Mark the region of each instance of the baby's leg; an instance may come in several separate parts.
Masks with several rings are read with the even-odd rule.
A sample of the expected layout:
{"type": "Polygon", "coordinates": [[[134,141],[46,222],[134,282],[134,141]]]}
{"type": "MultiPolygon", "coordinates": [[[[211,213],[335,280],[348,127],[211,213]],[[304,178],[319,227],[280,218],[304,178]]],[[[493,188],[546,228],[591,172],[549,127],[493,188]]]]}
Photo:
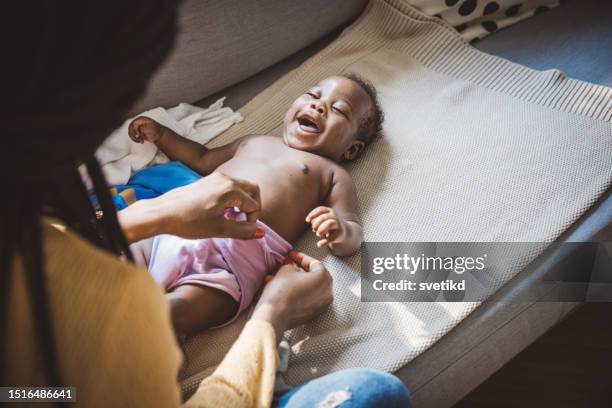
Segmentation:
{"type": "Polygon", "coordinates": [[[187,337],[207,328],[215,327],[227,322],[234,317],[238,310],[239,304],[227,293],[217,289],[205,286],[185,284],[177,287],[166,295],[170,304],[172,321],[178,340],[183,341],[187,337]]]}
{"type": "Polygon", "coordinates": [[[151,257],[152,248],[154,237],[146,239],[134,243],[129,246],[130,249],[134,258],[135,263],[140,266],[148,267],[149,262],[151,257]]]}

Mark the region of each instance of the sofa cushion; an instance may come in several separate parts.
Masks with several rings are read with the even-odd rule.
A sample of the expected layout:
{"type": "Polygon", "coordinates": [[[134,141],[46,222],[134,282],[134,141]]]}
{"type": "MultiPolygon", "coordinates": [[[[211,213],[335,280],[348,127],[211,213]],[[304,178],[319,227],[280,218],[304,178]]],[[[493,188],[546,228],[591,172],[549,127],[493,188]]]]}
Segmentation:
{"type": "Polygon", "coordinates": [[[260,0],[256,2],[237,0],[216,0],[212,1],[188,0],[181,5],[179,25],[181,30],[176,42],[175,49],[153,78],[148,91],[133,109],[133,113],[159,106],[167,107],[182,102],[195,102],[213,93],[253,75],[314,42],[340,26],[348,24],[360,14],[365,6],[367,0],[311,0],[307,2],[298,1],[260,0]]]}

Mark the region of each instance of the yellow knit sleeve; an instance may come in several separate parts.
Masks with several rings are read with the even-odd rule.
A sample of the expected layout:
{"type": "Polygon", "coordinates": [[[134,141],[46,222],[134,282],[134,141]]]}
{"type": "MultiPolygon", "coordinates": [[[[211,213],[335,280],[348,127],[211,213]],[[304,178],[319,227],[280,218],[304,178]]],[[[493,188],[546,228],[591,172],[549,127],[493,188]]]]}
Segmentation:
{"type": "MultiPolygon", "coordinates": [[[[47,280],[53,312],[53,321],[63,377],[67,383],[78,388],[78,405],[88,407],[177,407],[181,405],[180,390],[177,380],[181,358],[171,325],[169,308],[163,292],[145,270],[121,261],[114,256],[96,248],[70,231],[59,230],[46,221],[44,226],[47,280]]],[[[203,381],[197,391],[185,405],[191,407],[270,407],[278,359],[274,329],[267,321],[253,320],[246,324],[241,334],[215,372],[203,381]]],[[[34,384],[42,380],[38,354],[27,295],[25,276],[20,262],[16,262],[14,274],[11,303],[13,312],[8,332],[12,334],[7,348],[12,351],[6,360],[13,369],[10,375],[22,384],[34,384]]]]}
{"type": "Polygon", "coordinates": [[[267,408],[271,406],[276,370],[279,363],[274,329],[268,322],[260,320],[251,320],[245,326],[241,334],[221,363],[212,375],[203,380],[196,392],[184,406],[190,407],[239,408],[248,407],[267,408]]]}

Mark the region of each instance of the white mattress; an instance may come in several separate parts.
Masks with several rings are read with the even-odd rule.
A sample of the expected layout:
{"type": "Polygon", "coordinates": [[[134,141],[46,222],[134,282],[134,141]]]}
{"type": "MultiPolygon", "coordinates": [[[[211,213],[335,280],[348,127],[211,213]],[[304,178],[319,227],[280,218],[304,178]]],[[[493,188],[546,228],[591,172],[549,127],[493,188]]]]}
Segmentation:
{"type": "MultiPolygon", "coordinates": [[[[482,54],[466,45],[447,27],[416,12],[399,1],[375,1],[365,15],[336,42],[253,100],[242,112],[246,121],[223,135],[214,144],[224,143],[246,133],[276,133],[283,114],[292,99],[316,80],[339,71],[356,71],[370,78],[380,89],[388,119],[385,134],[351,169],[357,188],[368,241],[445,241],[449,240],[552,241],[585,211],[609,185],[612,178],[612,156],[603,154],[612,150],[611,129],[605,97],[601,108],[582,108],[581,112],[600,112],[597,118],[579,114],[571,93],[581,89],[581,95],[608,95],[609,89],[569,81],[555,72],[537,72],[482,54]],[[466,79],[467,71],[448,73],[453,61],[441,61],[420,50],[444,48],[448,55],[466,58],[484,72],[491,70],[490,82],[466,79]],[[511,94],[525,78],[542,86],[527,101],[511,94]],[[458,131],[447,132],[449,121],[458,131]],[[528,169],[516,163],[533,165],[528,169]],[[582,132],[567,132],[568,127],[582,132]]],[[[393,372],[424,352],[476,308],[477,303],[391,303],[365,304],[359,301],[359,257],[340,260],[315,249],[313,237],[307,236],[297,247],[322,258],[335,277],[336,301],[330,311],[316,321],[290,334],[294,354],[287,378],[295,383],[341,368],[364,365],[393,372]]],[[[195,337],[185,345],[189,360],[183,375],[185,390],[189,390],[217,363],[239,330],[240,324],[195,337]]],[[[530,254],[500,276],[500,286],[521,270],[536,254],[530,254]]]]}

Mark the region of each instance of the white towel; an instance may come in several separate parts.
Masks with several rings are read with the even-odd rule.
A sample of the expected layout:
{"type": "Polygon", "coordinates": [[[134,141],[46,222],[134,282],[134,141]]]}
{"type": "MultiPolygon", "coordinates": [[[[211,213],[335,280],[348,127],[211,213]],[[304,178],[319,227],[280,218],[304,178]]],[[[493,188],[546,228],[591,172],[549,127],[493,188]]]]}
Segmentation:
{"type": "MultiPolygon", "coordinates": [[[[221,98],[206,109],[185,103],[180,104],[167,110],[160,107],[149,110],[127,120],[105,140],[96,153],[96,157],[102,167],[103,172],[109,185],[125,185],[135,172],[152,165],[168,162],[168,158],[158,150],[154,144],[146,142],[142,144],[135,143],[129,138],[128,131],[129,123],[136,117],[145,115],[188,139],[204,144],[208,142],[234,124],[243,121],[242,115],[228,107],[223,107],[223,102],[225,98],[221,98]]],[[[84,176],[88,189],[92,188],[90,180],[84,176]]]]}

